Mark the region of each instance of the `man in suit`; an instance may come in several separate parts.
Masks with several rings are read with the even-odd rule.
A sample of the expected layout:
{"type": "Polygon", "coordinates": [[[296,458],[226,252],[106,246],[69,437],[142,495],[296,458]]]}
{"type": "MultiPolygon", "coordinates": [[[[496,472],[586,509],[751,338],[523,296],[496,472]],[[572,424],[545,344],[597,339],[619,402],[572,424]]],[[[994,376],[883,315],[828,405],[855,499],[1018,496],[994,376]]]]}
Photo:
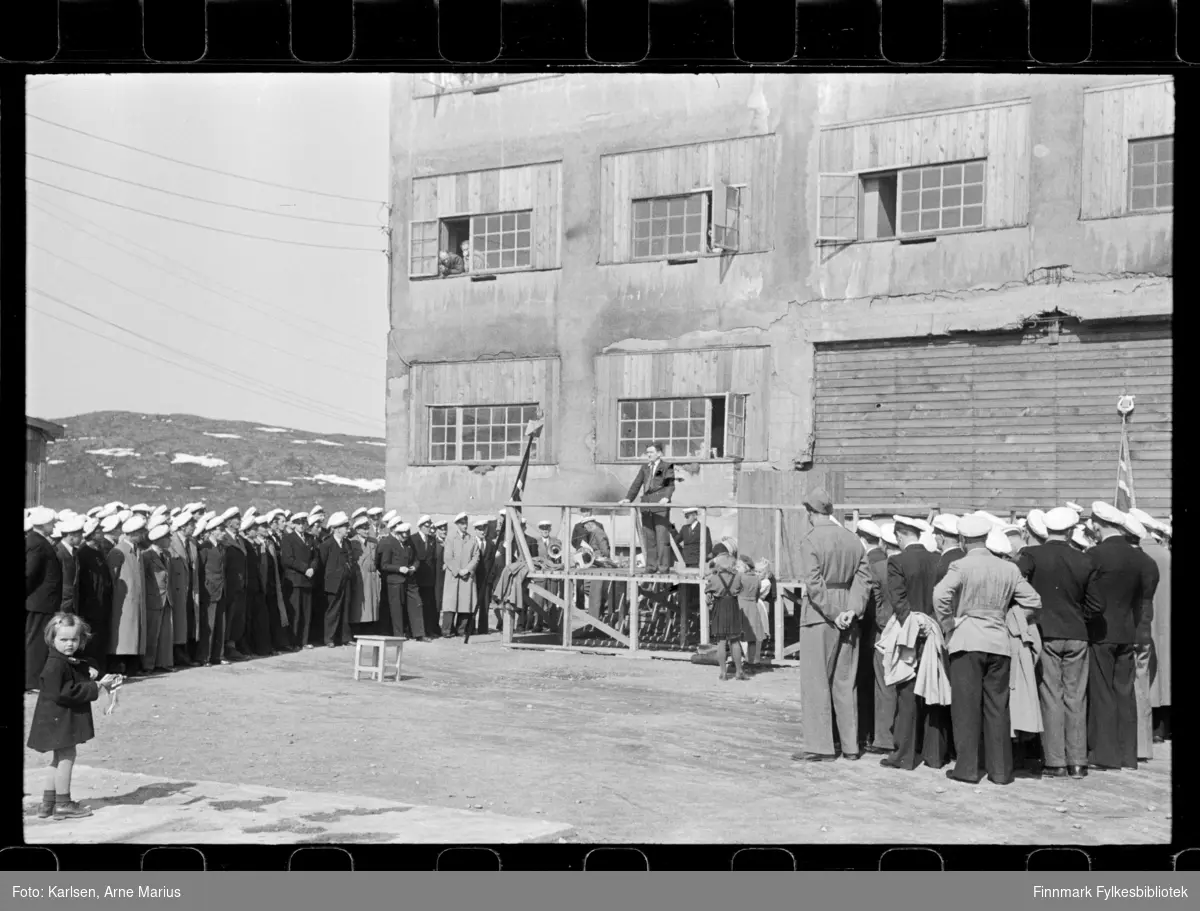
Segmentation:
{"type": "MultiPolygon", "coordinates": [[[[646,462],[640,469],[622,503],[631,503],[642,491],[642,503],[669,504],[673,496],[675,484],[674,467],[663,459],[663,443],[655,442],[645,449],[646,462]]],[[[645,573],[669,573],[674,561],[670,542],[669,507],[658,509],[640,509],[645,555],[645,573]]]]}
{"type": "Polygon", "coordinates": [[[1108,503],[1092,503],[1092,524],[1099,542],[1087,553],[1096,569],[1095,586],[1100,603],[1098,611],[1089,623],[1088,734],[1091,768],[1102,769],[1137,768],[1137,724],[1135,686],[1135,647],[1150,640],[1148,621],[1152,620],[1154,579],[1146,560],[1125,538],[1126,515],[1108,503]]]}
{"type": "Polygon", "coordinates": [[[1148,534],[1141,540],[1140,549],[1155,563],[1159,580],[1153,598],[1153,613],[1150,622],[1152,644],[1148,664],[1147,682],[1152,726],[1151,743],[1160,743],[1169,738],[1169,718],[1171,698],[1171,647],[1170,624],[1171,576],[1170,527],[1141,510],[1132,507],[1128,513],[1140,522],[1148,534]]]}
{"type": "Polygon", "coordinates": [[[1030,610],[1040,610],[1041,600],[1014,563],[991,554],[986,542],[995,525],[983,516],[969,515],[960,518],[958,528],[966,555],[952,564],[945,577],[934,587],[933,604],[938,623],[946,636],[950,659],[951,709],[957,764],[946,772],[947,779],[976,785],[979,781],[981,732],[987,776],[994,784],[1007,785],[1014,780],[1009,706],[1010,646],[1006,618],[1011,604],[1030,610]]]}
{"type": "Polygon", "coordinates": [[[170,578],[168,550],[170,529],[168,521],[160,520],[148,533],[148,545],[141,555],[145,572],[146,628],[142,665],[148,675],[173,670],[173,611],[170,601],[170,578]]]}
{"type": "Polygon", "coordinates": [[[316,558],[312,547],[305,533],[308,515],[302,511],[290,517],[288,531],[283,535],[281,545],[281,560],[283,571],[284,596],[289,606],[289,618],[291,622],[291,638],[295,648],[313,648],[309,641],[312,612],[312,589],[316,558]]]}
{"type": "Polygon", "coordinates": [[[349,528],[349,517],[343,512],[335,512],[327,522],[332,535],[320,544],[319,558],[323,571],[323,580],[326,603],[324,619],[324,640],[327,647],[350,644],[348,603],[354,578],[358,571],[358,565],[354,560],[347,539],[349,528]]]}
{"type": "Polygon", "coordinates": [[[221,524],[221,516],[213,516],[206,520],[202,518],[196,527],[202,537],[197,549],[202,575],[200,594],[200,636],[197,647],[196,657],[202,666],[209,666],[214,662],[227,665],[231,662],[224,657],[226,624],[228,609],[226,590],[225,555],[227,547],[227,538],[221,524]]]}
{"type": "MultiPolygon", "coordinates": [[[[546,519],[538,523],[537,547],[533,554],[547,569],[559,569],[568,556],[564,549],[561,539],[551,535],[552,523],[546,519]],[[552,556],[556,551],[560,556],[552,556]]],[[[538,618],[534,632],[550,631],[558,633],[561,629],[561,617],[559,608],[553,602],[535,594],[532,600],[538,607],[538,618]]],[[[560,585],[557,581],[547,580],[540,580],[542,585],[552,594],[561,596],[560,585]]]]}
{"type": "MultiPolygon", "coordinates": [[[[573,550],[585,543],[591,548],[594,558],[599,561],[607,561],[611,559],[610,542],[602,525],[592,515],[589,509],[583,508],[581,512],[582,518],[572,531],[571,541],[573,550]]],[[[591,616],[599,618],[610,591],[609,583],[602,580],[592,580],[577,586],[577,607],[581,610],[585,609],[584,597],[586,589],[586,610],[591,616]]],[[[690,597],[695,601],[695,592],[691,590],[691,586],[681,586],[681,597],[690,597]]]]}
{"type": "Polygon", "coordinates": [[[940,582],[947,572],[951,564],[964,556],[965,552],[959,544],[958,529],[958,517],[950,513],[941,513],[933,518],[932,525],[938,552],[938,558],[934,583],[940,582]]]}
{"type": "Polygon", "coordinates": [[[425,605],[425,615],[427,619],[432,611],[434,619],[432,627],[426,620],[426,636],[440,636],[439,619],[445,584],[444,557],[448,522],[444,518],[433,523],[432,563],[434,571],[433,601],[425,605]]]}
{"type": "Polygon", "coordinates": [[[1087,694],[1089,661],[1087,623],[1099,608],[1095,569],[1089,557],[1071,547],[1067,538],[1080,520],[1078,514],[1066,507],[1058,507],[1040,515],[1029,514],[1026,525],[1046,541],[1024,549],[1018,557],[1018,567],[1041,599],[1042,607],[1037,616],[1042,642],[1038,688],[1044,727],[1041,738],[1044,763],[1043,776],[1081,778],[1087,775],[1087,694]]]}
{"type": "Polygon", "coordinates": [[[892,610],[888,595],[888,558],[882,543],[882,531],[874,521],[863,519],[856,524],[856,532],[863,546],[871,579],[870,593],[860,626],[861,636],[858,684],[860,695],[865,692],[869,698],[860,699],[859,710],[861,714],[872,713],[860,728],[869,727],[870,738],[865,748],[868,753],[889,755],[895,748],[893,731],[896,714],[897,699],[895,686],[886,684],[882,656],[874,647],[892,615],[892,610]]]}
{"type": "Polygon", "coordinates": [[[226,611],[224,658],[232,661],[241,660],[248,657],[248,651],[243,651],[246,628],[246,594],[247,560],[246,545],[240,534],[243,516],[240,508],[232,507],[224,513],[223,526],[226,546],[224,554],[226,611]]]}
{"type": "Polygon", "coordinates": [[[270,635],[263,584],[260,515],[248,515],[242,520],[240,540],[246,555],[245,591],[246,617],[244,637],[238,644],[239,650],[249,655],[266,656],[271,654],[270,635]]]}
{"type": "Polygon", "coordinates": [[[92,637],[83,650],[83,655],[103,674],[106,666],[109,622],[112,609],[113,589],[113,578],[104,554],[98,543],[102,538],[99,521],[90,519],[85,522],[82,542],[76,552],[78,573],[77,612],[92,628],[92,637]]]}
{"type": "Polygon", "coordinates": [[[858,760],[857,679],[859,632],[858,620],[863,616],[872,583],[866,557],[856,537],[832,518],[833,502],[825,490],[817,489],[806,495],[804,502],[812,527],[799,546],[805,595],[799,620],[801,705],[804,750],[791,757],[798,761],[830,761],[837,758],[834,740],[834,714],[844,759],[858,760]]]}
{"type": "MultiPolygon", "coordinates": [[[[1137,727],[1137,749],[1139,761],[1149,761],[1154,758],[1153,743],[1153,717],[1151,703],[1151,682],[1154,653],[1152,626],[1156,611],[1150,610],[1143,615],[1135,649],[1135,696],[1137,727]]],[[[1150,593],[1146,598],[1153,606],[1161,582],[1158,563],[1143,550],[1143,541],[1148,540],[1149,530],[1132,511],[1125,514],[1124,528],[1127,542],[1142,556],[1152,583],[1150,593]]]]}
{"type": "MultiPolygon", "coordinates": [[[[882,766],[908,771],[915,769],[922,762],[933,768],[941,768],[948,759],[949,747],[945,707],[928,705],[915,691],[916,682],[915,677],[896,685],[896,713],[893,731],[895,746],[893,753],[879,762],[882,766]]],[[[924,520],[906,516],[893,516],[894,530],[902,552],[888,559],[887,578],[888,596],[897,624],[903,625],[912,610],[933,617],[933,593],[939,558],[920,543],[920,536],[931,528],[924,520]]],[[[918,635],[918,655],[924,646],[924,637],[918,635]]]]}
{"type": "Polygon", "coordinates": [[[61,535],[56,547],[56,551],[62,566],[63,578],[63,592],[60,610],[67,613],[77,613],[78,571],[76,553],[82,539],[84,516],[70,516],[60,522],[58,528],[61,535]]]}
{"type": "MultiPolygon", "coordinates": [[[[704,566],[712,557],[713,540],[706,528],[701,527],[698,508],[690,507],[684,510],[684,523],[674,536],[683,560],[684,566],[691,569],[699,569],[702,564],[701,559],[702,537],[704,552],[704,566]]],[[[699,588],[688,584],[679,584],[678,591],[681,614],[681,619],[694,615],[699,588]]]]}
{"type": "Polygon", "coordinates": [[[442,607],[442,633],[444,637],[467,635],[469,619],[475,609],[475,591],[474,574],[478,563],[480,547],[478,539],[468,531],[469,517],[463,512],[455,517],[455,530],[448,534],[444,552],[444,583],[442,607]]]}
{"type": "Polygon", "coordinates": [[[393,634],[421,641],[429,641],[424,622],[423,604],[415,578],[418,567],[415,550],[410,539],[411,528],[409,523],[393,520],[393,528],[380,542],[376,558],[386,592],[386,596],[393,634]]]}
{"type": "Polygon", "coordinates": [[[416,586],[417,592],[416,603],[405,610],[420,610],[422,617],[422,624],[426,637],[435,638],[440,637],[439,620],[440,605],[436,597],[436,585],[439,572],[436,566],[435,541],[432,518],[427,515],[421,515],[417,522],[416,534],[411,536],[410,543],[416,562],[416,569],[409,581],[416,586]]]}
{"type": "Polygon", "coordinates": [[[44,638],[45,627],[61,606],[63,587],[62,564],[49,537],[56,520],[55,512],[40,505],[31,511],[30,520],[31,528],[26,534],[25,551],[26,601],[25,654],[25,692],[37,690],[48,653],[48,647],[44,638]]]}
{"type": "Polygon", "coordinates": [[[195,666],[198,662],[193,658],[199,638],[199,581],[198,550],[192,536],[195,526],[196,517],[191,511],[183,510],[170,521],[170,538],[168,550],[170,597],[173,614],[173,662],[175,666],[195,666]]]}

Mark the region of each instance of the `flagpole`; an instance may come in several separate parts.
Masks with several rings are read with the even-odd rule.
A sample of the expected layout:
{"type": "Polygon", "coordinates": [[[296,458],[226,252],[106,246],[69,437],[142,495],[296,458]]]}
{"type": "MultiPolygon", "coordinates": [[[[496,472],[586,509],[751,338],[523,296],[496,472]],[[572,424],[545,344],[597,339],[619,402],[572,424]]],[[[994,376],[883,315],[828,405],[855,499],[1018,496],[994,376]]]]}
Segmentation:
{"type": "Polygon", "coordinates": [[[1113,504],[1120,509],[1122,487],[1124,487],[1128,508],[1133,508],[1136,504],[1134,494],[1131,453],[1129,448],[1128,429],[1128,416],[1134,409],[1134,395],[1123,395],[1118,399],[1117,408],[1122,420],[1117,479],[1113,504]]]}

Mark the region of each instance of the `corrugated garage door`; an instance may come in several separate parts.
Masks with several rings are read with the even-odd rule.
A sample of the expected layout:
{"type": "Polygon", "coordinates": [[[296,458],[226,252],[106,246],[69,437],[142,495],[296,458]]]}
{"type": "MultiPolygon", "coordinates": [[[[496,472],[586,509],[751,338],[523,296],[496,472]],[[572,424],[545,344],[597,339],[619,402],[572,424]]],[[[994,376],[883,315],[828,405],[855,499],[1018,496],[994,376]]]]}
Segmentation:
{"type": "Polygon", "coordinates": [[[1001,512],[1057,505],[1068,499],[1085,503],[1114,496],[1121,421],[1115,406],[1120,394],[1134,394],[1136,407],[1129,424],[1137,506],[1152,512],[1167,513],[1171,504],[1172,354],[1169,322],[1063,326],[1055,344],[1047,331],[821,345],[816,350],[815,467],[843,471],[846,502],[931,501],[951,510],[984,509],[1001,512]]]}

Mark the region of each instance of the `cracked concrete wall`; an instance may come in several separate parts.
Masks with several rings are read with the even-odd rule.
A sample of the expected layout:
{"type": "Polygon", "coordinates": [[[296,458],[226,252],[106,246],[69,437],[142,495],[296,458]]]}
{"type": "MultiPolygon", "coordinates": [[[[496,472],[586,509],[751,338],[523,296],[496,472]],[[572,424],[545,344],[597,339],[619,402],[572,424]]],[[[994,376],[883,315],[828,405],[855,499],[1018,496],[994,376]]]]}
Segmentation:
{"type": "Polygon", "coordinates": [[[413,361],[556,355],[561,358],[561,413],[556,414],[558,465],[535,467],[527,494],[530,501],[622,496],[635,468],[595,463],[595,356],[600,353],[747,344],[771,347],[768,463],[704,466],[680,486],[677,502],[733,502],[738,472],[759,468],[792,469],[811,459],[814,344],[855,339],[905,338],[1018,325],[1022,317],[1058,307],[1088,319],[1171,313],[1170,270],[1171,216],[1155,215],[1079,221],[1079,151],[1083,86],[1129,81],[1129,77],[977,74],[951,80],[929,75],[767,75],[759,73],[692,76],[655,74],[573,75],[504,87],[493,94],[411,99],[411,75],[394,76],[391,143],[393,210],[392,334],[389,365],[387,498],[390,507],[452,514],[462,507],[491,512],[509,493],[515,468],[474,475],[469,469],[408,466],[407,370],[413,361]],[[864,243],[834,251],[814,245],[819,124],[1020,98],[1031,98],[1031,141],[1045,148],[1031,157],[1029,225],[942,237],[930,244],[864,243]],[[776,135],[774,250],[674,266],[661,262],[599,265],[600,155],[754,135],[776,135]],[[562,160],[561,270],[501,275],[485,284],[465,280],[408,282],[408,210],[413,176],[562,160]],[[1069,264],[1076,280],[1060,285],[1028,285],[1038,268],[1069,264]]]}

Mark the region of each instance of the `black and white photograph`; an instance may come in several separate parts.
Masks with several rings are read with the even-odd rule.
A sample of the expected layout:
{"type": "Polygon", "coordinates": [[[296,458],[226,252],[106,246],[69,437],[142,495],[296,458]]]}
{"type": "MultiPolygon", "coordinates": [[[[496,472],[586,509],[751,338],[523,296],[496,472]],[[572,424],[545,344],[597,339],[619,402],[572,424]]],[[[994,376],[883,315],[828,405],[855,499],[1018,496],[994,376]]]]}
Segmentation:
{"type": "Polygon", "coordinates": [[[39,74],[26,79],[26,402],[23,824],[27,844],[392,844],[1163,845],[1172,839],[1171,563],[1174,79],[1152,73],[768,72],[174,72],[39,74]]]}

